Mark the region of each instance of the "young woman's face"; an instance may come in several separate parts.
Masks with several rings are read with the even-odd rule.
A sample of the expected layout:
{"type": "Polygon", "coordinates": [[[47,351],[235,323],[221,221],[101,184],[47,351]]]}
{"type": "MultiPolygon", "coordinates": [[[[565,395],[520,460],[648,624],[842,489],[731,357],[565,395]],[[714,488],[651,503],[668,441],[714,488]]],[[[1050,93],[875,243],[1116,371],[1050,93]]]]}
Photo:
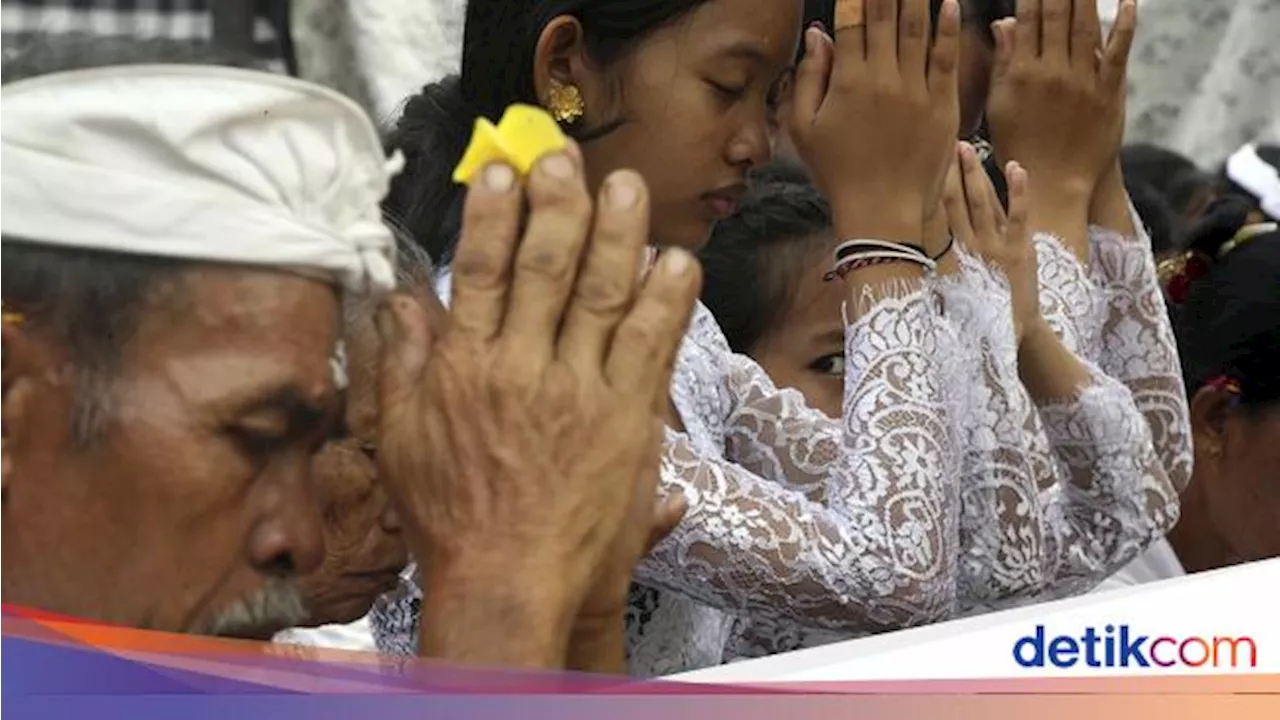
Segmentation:
{"type": "Polygon", "coordinates": [[[695,248],[705,242],[713,222],[732,213],[745,187],[747,171],[770,158],[770,120],[778,86],[791,67],[799,36],[802,13],[801,1],[709,0],[670,26],[654,31],[633,52],[598,80],[583,87],[586,124],[596,127],[622,117],[626,122],[614,131],[582,147],[592,182],[598,182],[615,169],[630,168],[642,173],[649,186],[652,210],[652,238],[659,244],[695,248]]]}
{"type": "Polygon", "coordinates": [[[981,29],[971,28],[961,34],[959,74],[959,94],[961,115],[959,137],[970,138],[976,135],[980,127],[990,90],[991,73],[994,61],[994,50],[985,38],[981,29]]]}
{"type": "Polygon", "coordinates": [[[763,368],[778,387],[790,387],[802,393],[808,405],[838,419],[842,413],[844,381],[844,333],[841,305],[845,298],[845,284],[839,281],[824,282],[823,277],[830,265],[830,252],[815,252],[808,263],[794,295],[784,313],[750,350],[750,354],[763,368]]]}

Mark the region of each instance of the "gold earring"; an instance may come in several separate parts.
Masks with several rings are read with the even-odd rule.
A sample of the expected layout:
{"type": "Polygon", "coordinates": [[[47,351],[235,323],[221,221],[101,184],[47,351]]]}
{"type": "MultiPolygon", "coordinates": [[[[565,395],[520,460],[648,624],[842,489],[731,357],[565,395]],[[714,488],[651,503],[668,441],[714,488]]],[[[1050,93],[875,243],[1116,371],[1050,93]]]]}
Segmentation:
{"type": "Polygon", "coordinates": [[[577,86],[572,84],[566,85],[553,80],[548,93],[548,104],[550,113],[557,122],[566,125],[571,125],[578,121],[584,113],[585,105],[581,92],[577,86]]]}

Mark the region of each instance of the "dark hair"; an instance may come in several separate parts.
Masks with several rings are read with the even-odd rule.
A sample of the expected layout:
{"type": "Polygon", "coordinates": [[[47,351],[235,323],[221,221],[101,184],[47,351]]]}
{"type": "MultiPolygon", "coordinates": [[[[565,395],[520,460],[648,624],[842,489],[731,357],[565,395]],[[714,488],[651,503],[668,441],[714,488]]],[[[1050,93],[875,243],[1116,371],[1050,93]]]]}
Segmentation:
{"type": "MultiPolygon", "coordinates": [[[[540,104],[533,82],[535,49],[543,28],[557,16],[572,15],[582,26],[588,51],[602,66],[618,61],[648,34],[679,19],[708,0],[468,0],[466,9],[461,73],[424,87],[419,94],[409,99],[389,139],[390,148],[402,151],[406,161],[405,170],[396,178],[383,207],[390,218],[415,236],[439,265],[449,262],[460,229],[463,188],[451,180],[452,169],[461,158],[477,116],[497,121],[504,110],[513,103],[540,104]]],[[[596,128],[572,128],[572,133],[581,143],[602,136],[626,121],[624,117],[596,128]]]]}
{"type": "Polygon", "coordinates": [[[1186,298],[1175,312],[1175,326],[1187,389],[1190,394],[1219,376],[1228,376],[1240,384],[1244,405],[1253,408],[1270,407],[1280,401],[1280,326],[1280,231],[1257,236],[1229,250],[1223,258],[1217,257],[1227,243],[1237,236],[1249,212],[1248,204],[1232,197],[1217,201],[1189,237],[1189,248],[1214,259],[1207,272],[1193,281],[1186,298]]]}
{"type": "MultiPolygon", "coordinates": [[[[1242,187],[1230,179],[1224,165],[1219,174],[1219,189],[1222,194],[1243,199],[1249,202],[1253,211],[1263,212],[1260,205],[1261,199],[1248,190],[1242,187]]],[[[1256,150],[1258,157],[1273,168],[1280,170],[1280,145],[1257,145],[1256,150]]],[[[1280,218],[1271,218],[1275,220],[1280,220],[1280,218]]]]}
{"type": "Polygon", "coordinates": [[[699,252],[704,277],[702,299],[717,320],[733,350],[748,355],[762,337],[785,315],[798,289],[799,279],[818,253],[831,249],[829,204],[809,181],[801,167],[791,162],[778,160],[757,169],[752,175],[752,184],[734,215],[716,224],[709,241],[699,252]]]}
{"type": "Polygon", "coordinates": [[[1182,237],[1185,231],[1182,220],[1174,211],[1164,196],[1152,187],[1140,181],[1126,181],[1127,190],[1131,201],[1150,237],[1153,254],[1158,257],[1179,251],[1182,245],[1182,237]]]}
{"type": "MultiPolygon", "coordinates": [[[[33,331],[46,333],[66,347],[77,377],[72,418],[72,440],[83,447],[99,435],[110,409],[109,381],[117,368],[123,348],[134,335],[143,312],[153,307],[159,295],[172,300],[181,272],[192,267],[192,263],[171,259],[49,246],[6,236],[0,240],[4,310],[21,314],[33,331]]],[[[32,41],[1,66],[4,84],[50,73],[108,65],[148,63],[221,64],[256,67],[258,62],[199,43],[152,40],[97,39],[82,35],[32,41]]]]}
{"type": "Polygon", "coordinates": [[[1181,218],[1188,215],[1198,199],[1206,191],[1211,190],[1215,183],[1210,175],[1202,171],[1188,158],[1176,152],[1155,145],[1139,143],[1124,146],[1121,151],[1121,164],[1123,174],[1132,195],[1136,186],[1144,186],[1163,197],[1170,210],[1181,218]]]}

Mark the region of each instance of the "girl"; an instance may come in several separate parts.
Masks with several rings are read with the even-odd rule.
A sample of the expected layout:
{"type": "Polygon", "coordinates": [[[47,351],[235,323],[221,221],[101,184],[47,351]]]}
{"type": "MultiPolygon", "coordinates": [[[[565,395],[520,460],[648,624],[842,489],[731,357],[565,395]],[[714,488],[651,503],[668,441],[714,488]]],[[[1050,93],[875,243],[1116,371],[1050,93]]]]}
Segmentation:
{"type": "MultiPolygon", "coordinates": [[[[829,199],[838,237],[876,239],[842,265],[847,361],[840,423],[808,408],[796,394],[778,390],[758,365],[734,353],[706,309],[697,312],[675,368],[663,461],[663,486],[690,499],[686,519],[642,564],[628,622],[632,673],[661,674],[715,664],[754,648],[784,647],[797,624],[846,634],[889,630],[950,617],[957,609],[961,413],[968,412],[971,365],[949,361],[959,354],[955,328],[941,319],[921,273],[947,254],[948,236],[924,232],[925,212],[937,207],[959,129],[956,74],[960,10],[953,0],[940,4],[936,43],[930,43],[928,0],[869,0],[863,24],[836,29],[839,51],[823,31],[809,28],[785,118],[790,138],[829,199]]],[[[457,232],[460,191],[448,178],[477,114],[495,118],[512,102],[541,103],[582,143],[581,153],[554,159],[555,171],[583,171],[594,184],[617,167],[635,167],[649,184],[653,244],[698,247],[714,223],[733,214],[746,190],[747,171],[768,159],[779,90],[790,72],[801,15],[800,2],[761,3],[756,0],[647,0],[643,2],[473,0],[468,4],[461,76],[433,86],[409,102],[392,142],[406,154],[407,168],[393,189],[388,209],[438,257],[447,261],[457,232]]],[[[991,599],[1042,591],[1064,574],[1101,578],[1172,522],[1173,488],[1152,451],[1150,435],[1126,394],[1081,364],[1039,322],[1022,278],[1017,326],[1000,329],[1011,349],[1026,339],[1029,364],[1044,370],[1036,386],[1048,403],[1046,431],[1076,449],[1071,469],[1089,480],[1071,484],[1059,509],[1076,532],[1058,539],[1015,582],[963,587],[991,599]],[[1098,439],[1123,437],[1124,460],[1098,439]],[[1089,527],[1101,507],[1106,518],[1101,535],[1089,527]]],[[[411,588],[376,624],[388,650],[411,647],[411,588]]],[[[989,497],[990,537],[1000,537],[999,523],[1040,527],[989,497]]],[[[963,156],[966,173],[981,172],[971,148],[963,156]]],[[[981,296],[1010,308],[1009,292],[981,296]]],[[[547,251],[545,271],[566,272],[547,251]]],[[[1026,176],[1011,170],[1020,189],[1026,176]]]]}

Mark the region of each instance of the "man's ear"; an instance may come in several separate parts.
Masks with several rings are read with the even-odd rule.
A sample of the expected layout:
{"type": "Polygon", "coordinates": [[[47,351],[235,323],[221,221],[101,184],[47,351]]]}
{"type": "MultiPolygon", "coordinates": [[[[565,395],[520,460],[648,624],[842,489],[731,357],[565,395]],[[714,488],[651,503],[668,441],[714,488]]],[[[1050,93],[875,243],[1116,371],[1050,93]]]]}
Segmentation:
{"type": "Polygon", "coordinates": [[[22,444],[29,417],[38,401],[39,390],[42,380],[51,368],[52,355],[45,343],[28,332],[21,318],[7,314],[0,328],[0,384],[2,388],[2,407],[0,411],[0,434],[2,438],[0,449],[0,463],[3,467],[0,490],[6,503],[11,482],[18,480],[11,471],[14,467],[13,454],[22,444]]]}

